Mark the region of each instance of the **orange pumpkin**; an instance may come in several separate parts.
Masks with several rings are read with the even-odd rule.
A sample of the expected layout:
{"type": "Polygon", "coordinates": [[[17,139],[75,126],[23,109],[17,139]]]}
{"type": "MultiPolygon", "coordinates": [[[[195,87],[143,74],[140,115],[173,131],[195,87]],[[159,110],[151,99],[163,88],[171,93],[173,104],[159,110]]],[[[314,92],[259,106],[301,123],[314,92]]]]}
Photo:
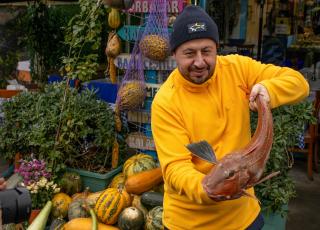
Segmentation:
{"type": "Polygon", "coordinates": [[[68,209],[70,204],[72,200],[70,196],[65,193],[59,193],[55,195],[54,196],[52,200],[52,216],[55,218],[62,217],[62,218],[66,217],[68,213],[68,209]]]}

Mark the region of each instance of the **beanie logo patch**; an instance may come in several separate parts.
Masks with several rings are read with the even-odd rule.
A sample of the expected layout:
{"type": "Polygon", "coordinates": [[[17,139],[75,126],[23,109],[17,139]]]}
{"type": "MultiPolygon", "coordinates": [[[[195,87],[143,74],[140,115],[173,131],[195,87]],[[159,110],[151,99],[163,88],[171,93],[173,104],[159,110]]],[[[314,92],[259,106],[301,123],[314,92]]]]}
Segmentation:
{"type": "Polygon", "coordinates": [[[189,34],[197,32],[202,32],[207,31],[207,28],[205,23],[201,22],[195,22],[197,23],[189,24],[187,25],[188,29],[188,32],[189,34]]]}

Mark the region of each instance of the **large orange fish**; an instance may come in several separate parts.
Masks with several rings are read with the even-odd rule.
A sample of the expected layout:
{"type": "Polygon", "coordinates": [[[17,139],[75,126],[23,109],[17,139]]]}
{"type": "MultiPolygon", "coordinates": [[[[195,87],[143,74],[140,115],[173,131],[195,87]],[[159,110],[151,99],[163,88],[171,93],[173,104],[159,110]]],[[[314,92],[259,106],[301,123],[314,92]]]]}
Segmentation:
{"type": "Polygon", "coordinates": [[[261,178],[263,174],[266,163],[269,157],[273,139],[273,123],[272,114],[267,102],[261,96],[257,96],[256,100],[258,112],[258,123],[254,134],[250,142],[242,149],[231,152],[218,161],[210,144],[205,141],[189,144],[187,147],[193,154],[200,158],[215,164],[215,165],[205,177],[202,182],[204,189],[211,198],[217,201],[237,198],[243,195],[252,196],[245,191],[245,190],[257,184],[278,174],[278,172],[273,173],[262,179],[261,178]]]}

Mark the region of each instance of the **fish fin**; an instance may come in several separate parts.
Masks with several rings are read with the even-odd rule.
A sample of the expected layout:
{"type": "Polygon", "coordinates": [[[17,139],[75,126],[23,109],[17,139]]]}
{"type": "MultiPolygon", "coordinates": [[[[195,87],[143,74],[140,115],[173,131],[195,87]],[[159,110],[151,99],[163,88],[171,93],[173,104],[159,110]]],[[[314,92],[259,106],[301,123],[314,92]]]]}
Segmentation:
{"type": "Polygon", "coordinates": [[[261,204],[260,200],[259,199],[258,200],[256,196],[252,195],[249,193],[244,189],[243,188],[242,193],[243,195],[254,199],[258,201],[259,203],[260,204],[261,204]]]}
{"type": "Polygon", "coordinates": [[[199,142],[190,144],[186,146],[189,151],[194,155],[208,162],[215,164],[217,163],[216,157],[214,151],[211,146],[207,141],[201,141],[199,142]]]}
{"type": "Polygon", "coordinates": [[[264,177],[252,185],[253,186],[254,186],[263,182],[272,178],[273,177],[278,175],[279,173],[280,175],[280,171],[276,171],[278,172],[273,172],[270,174],[264,177]]]}

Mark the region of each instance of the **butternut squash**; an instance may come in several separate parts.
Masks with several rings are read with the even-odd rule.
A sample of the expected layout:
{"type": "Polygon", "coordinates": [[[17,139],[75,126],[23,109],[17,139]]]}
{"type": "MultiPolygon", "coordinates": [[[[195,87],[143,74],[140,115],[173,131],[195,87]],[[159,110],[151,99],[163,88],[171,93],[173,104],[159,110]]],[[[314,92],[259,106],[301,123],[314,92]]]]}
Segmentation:
{"type": "Polygon", "coordinates": [[[144,171],[140,173],[138,173],[128,177],[125,184],[125,188],[128,193],[137,194],[137,195],[147,191],[151,189],[163,181],[161,168],[160,167],[144,171]]]}
{"type": "MultiPolygon", "coordinates": [[[[78,229],[85,230],[91,230],[92,228],[92,218],[75,218],[66,223],[63,227],[62,230],[80,230],[78,229]]],[[[114,226],[108,225],[107,225],[100,223],[98,223],[98,229],[101,230],[118,230],[120,229],[114,226]]]]}

